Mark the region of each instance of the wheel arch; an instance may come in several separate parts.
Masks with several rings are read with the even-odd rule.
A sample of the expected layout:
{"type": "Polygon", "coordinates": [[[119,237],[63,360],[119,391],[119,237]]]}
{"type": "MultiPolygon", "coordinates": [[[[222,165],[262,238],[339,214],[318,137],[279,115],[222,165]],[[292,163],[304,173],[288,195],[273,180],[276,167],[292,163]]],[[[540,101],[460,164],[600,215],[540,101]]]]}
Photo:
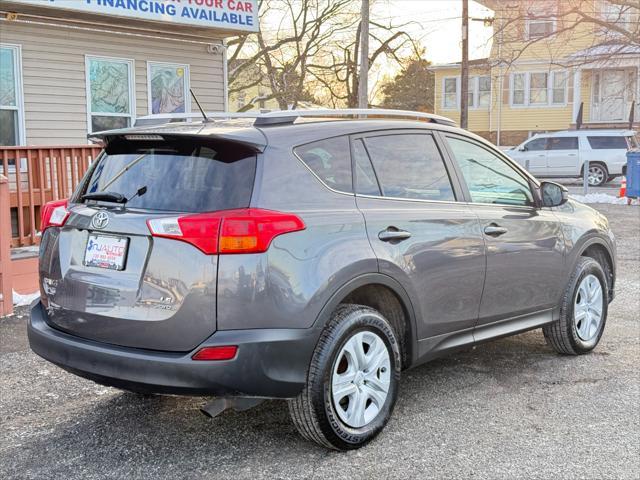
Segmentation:
{"type": "Polygon", "coordinates": [[[581,257],[590,257],[597,261],[603,268],[607,276],[609,293],[609,298],[612,299],[615,283],[615,263],[613,254],[608,246],[603,240],[598,237],[592,237],[584,242],[581,246],[579,252],[574,261],[574,269],[576,264],[581,257]]]}
{"type": "Polygon", "coordinates": [[[341,304],[348,303],[360,304],[374,308],[382,313],[392,325],[400,337],[403,369],[409,367],[415,363],[417,357],[416,316],[410,297],[400,283],[386,275],[378,273],[362,274],[352,279],[337,289],[321,310],[314,324],[314,328],[321,330],[327,324],[336,308],[341,304]]]}

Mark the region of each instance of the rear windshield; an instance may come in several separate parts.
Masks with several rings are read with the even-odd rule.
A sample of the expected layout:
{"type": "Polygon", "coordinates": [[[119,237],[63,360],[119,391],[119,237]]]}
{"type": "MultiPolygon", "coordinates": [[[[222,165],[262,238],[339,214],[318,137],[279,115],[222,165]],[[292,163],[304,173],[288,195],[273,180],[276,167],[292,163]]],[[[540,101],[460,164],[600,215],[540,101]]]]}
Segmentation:
{"type": "Polygon", "coordinates": [[[616,136],[588,136],[587,138],[590,145],[592,149],[618,149],[627,150],[631,146],[630,144],[632,137],[616,136]]]}
{"type": "MultiPolygon", "coordinates": [[[[126,208],[183,212],[200,212],[249,207],[256,167],[256,155],[243,146],[230,144],[198,144],[184,142],[159,142],[143,145],[138,142],[117,142],[110,144],[93,169],[79,195],[98,192],[109,192],[123,195],[127,200],[125,204],[126,208]]],[[[96,200],[83,200],[88,204],[96,200]]]]}

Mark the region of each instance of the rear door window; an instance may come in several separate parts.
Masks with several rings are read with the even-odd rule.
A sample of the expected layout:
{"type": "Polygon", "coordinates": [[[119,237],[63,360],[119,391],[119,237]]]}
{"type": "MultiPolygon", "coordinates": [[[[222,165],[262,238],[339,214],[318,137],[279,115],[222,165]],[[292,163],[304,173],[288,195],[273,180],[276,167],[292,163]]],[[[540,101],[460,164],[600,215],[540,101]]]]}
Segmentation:
{"type": "Polygon", "coordinates": [[[324,183],[329,187],[335,190],[345,192],[352,192],[351,160],[348,137],[344,136],[322,140],[294,148],[294,152],[301,161],[324,183]]]}
{"type": "Polygon", "coordinates": [[[446,201],[454,201],[455,197],[450,179],[442,157],[431,134],[394,134],[390,135],[364,138],[365,144],[373,165],[384,196],[400,198],[446,201]]]}
{"type": "Polygon", "coordinates": [[[603,149],[615,149],[628,150],[628,143],[627,139],[623,136],[587,136],[588,141],[592,149],[600,150],[603,149]]]}
{"type": "Polygon", "coordinates": [[[549,137],[548,140],[548,150],[578,150],[578,137],[549,137]]]}
{"type": "Polygon", "coordinates": [[[110,144],[92,172],[82,193],[107,192],[119,193],[128,199],[125,208],[183,212],[202,212],[249,207],[256,169],[256,155],[241,145],[200,145],[192,141],[160,142],[153,144],[134,142],[114,142],[110,144]],[[135,195],[142,188],[144,193],[135,195]]]}
{"type": "Polygon", "coordinates": [[[373,169],[371,162],[364,145],[362,139],[356,139],[353,143],[353,152],[355,163],[356,193],[363,195],[381,196],[381,193],[375,172],[373,169]]]}

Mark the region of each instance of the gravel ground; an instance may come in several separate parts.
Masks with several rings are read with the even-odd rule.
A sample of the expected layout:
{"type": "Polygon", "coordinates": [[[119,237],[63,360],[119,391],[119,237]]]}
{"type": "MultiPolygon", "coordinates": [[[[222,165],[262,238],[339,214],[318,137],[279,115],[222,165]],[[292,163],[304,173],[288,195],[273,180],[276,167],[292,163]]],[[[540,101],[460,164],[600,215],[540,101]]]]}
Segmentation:
{"type": "Polygon", "coordinates": [[[31,353],[26,342],[26,309],[0,321],[0,478],[75,479],[112,478],[331,478],[503,478],[640,479],[640,401],[638,365],[640,358],[640,207],[601,204],[598,208],[608,215],[618,239],[618,271],[617,298],[611,306],[607,328],[599,346],[592,354],[579,357],[558,356],[546,346],[540,330],[482,345],[473,350],[435,361],[404,373],[397,408],[385,431],[365,449],[347,453],[328,451],[300,439],[294,431],[284,402],[267,402],[250,411],[208,419],[197,411],[203,400],[172,397],[143,397],[105,388],[68,374],[31,353]]]}

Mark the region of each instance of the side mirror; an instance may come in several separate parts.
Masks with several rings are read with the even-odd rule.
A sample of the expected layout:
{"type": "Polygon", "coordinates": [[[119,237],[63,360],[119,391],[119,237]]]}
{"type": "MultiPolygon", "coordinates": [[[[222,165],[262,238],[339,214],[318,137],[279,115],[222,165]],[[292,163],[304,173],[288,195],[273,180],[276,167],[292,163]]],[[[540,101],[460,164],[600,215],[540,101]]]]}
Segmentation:
{"type": "Polygon", "coordinates": [[[545,207],[554,207],[562,205],[568,201],[569,195],[567,188],[555,182],[542,182],[540,188],[542,199],[542,205],[545,207]]]}
{"type": "Polygon", "coordinates": [[[517,147],[517,150],[522,152],[527,151],[527,150],[526,146],[519,146],[521,147],[517,147]]]}

